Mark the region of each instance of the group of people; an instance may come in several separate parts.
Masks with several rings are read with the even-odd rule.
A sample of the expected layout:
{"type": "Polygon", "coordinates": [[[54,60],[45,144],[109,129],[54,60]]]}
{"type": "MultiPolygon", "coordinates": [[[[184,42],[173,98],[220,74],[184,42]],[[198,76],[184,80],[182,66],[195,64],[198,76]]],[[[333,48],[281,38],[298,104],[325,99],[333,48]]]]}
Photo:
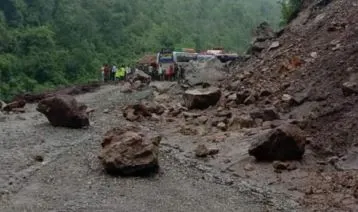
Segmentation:
{"type": "MultiPolygon", "coordinates": [[[[139,68],[151,76],[151,80],[166,81],[171,81],[184,79],[184,68],[177,64],[158,64],[160,65],[150,64],[152,65],[147,65],[139,68]]],[[[127,80],[129,75],[135,71],[129,66],[122,66],[118,67],[113,65],[104,64],[101,68],[101,81],[105,82],[112,81],[118,81],[127,80]]]]}
{"type": "Polygon", "coordinates": [[[111,66],[107,64],[104,64],[101,68],[101,80],[105,82],[112,81],[118,81],[125,80],[132,72],[131,68],[128,66],[122,66],[118,68],[116,65],[111,66]]]}
{"type": "Polygon", "coordinates": [[[147,72],[152,78],[153,79],[161,81],[167,80],[165,81],[171,81],[184,79],[184,69],[180,66],[177,64],[168,64],[162,65],[164,64],[160,64],[156,67],[152,65],[151,65],[147,67],[147,72]]]}

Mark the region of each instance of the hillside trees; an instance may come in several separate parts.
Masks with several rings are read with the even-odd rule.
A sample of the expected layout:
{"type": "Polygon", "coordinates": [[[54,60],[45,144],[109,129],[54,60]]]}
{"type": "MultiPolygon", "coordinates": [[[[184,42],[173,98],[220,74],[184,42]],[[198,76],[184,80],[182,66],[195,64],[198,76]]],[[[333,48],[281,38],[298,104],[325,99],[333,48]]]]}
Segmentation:
{"type": "Polygon", "coordinates": [[[150,52],[155,52],[162,47],[188,47],[202,49],[220,46],[233,51],[239,52],[244,51],[250,41],[251,29],[264,20],[276,25],[279,20],[279,7],[274,0],[182,0],[178,1],[170,0],[59,0],[2,0],[0,6],[0,99],[8,99],[17,93],[39,91],[57,86],[89,81],[98,78],[98,70],[103,63],[120,64],[132,63],[143,54],[150,52]]]}

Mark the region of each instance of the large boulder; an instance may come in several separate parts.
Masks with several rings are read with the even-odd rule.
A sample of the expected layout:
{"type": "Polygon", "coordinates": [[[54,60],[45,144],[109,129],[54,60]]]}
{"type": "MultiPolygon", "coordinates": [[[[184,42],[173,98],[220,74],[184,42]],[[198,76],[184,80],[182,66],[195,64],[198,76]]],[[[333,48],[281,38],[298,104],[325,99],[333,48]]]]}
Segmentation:
{"type": "Polygon", "coordinates": [[[216,58],[214,58],[210,60],[203,63],[197,62],[196,61],[186,65],[181,65],[184,66],[185,71],[185,75],[184,77],[186,84],[187,84],[192,87],[205,84],[209,84],[213,85],[220,84],[220,82],[226,79],[226,74],[223,70],[224,66],[224,64],[220,62],[221,61],[216,58]]]}
{"type": "Polygon", "coordinates": [[[89,125],[89,120],[88,115],[86,112],[87,106],[82,104],[78,103],[74,97],[67,95],[58,95],[56,96],[47,98],[40,101],[37,107],[37,111],[38,111],[44,114],[52,125],[56,127],[58,126],[72,128],[81,128],[89,125]]]}
{"type": "Polygon", "coordinates": [[[130,81],[133,83],[137,81],[139,81],[144,84],[149,84],[151,81],[151,77],[149,75],[144,72],[140,70],[136,70],[130,77],[130,81]]]}
{"type": "Polygon", "coordinates": [[[249,149],[249,155],[254,156],[257,160],[264,161],[273,161],[278,160],[282,161],[293,160],[300,160],[305,152],[305,148],[306,140],[303,131],[294,125],[288,124],[287,125],[283,125],[277,128],[264,133],[258,137],[258,139],[253,143],[249,149]]]}
{"type": "Polygon", "coordinates": [[[221,92],[219,88],[211,87],[207,88],[203,88],[188,90],[184,93],[183,97],[185,106],[189,109],[205,109],[209,107],[217,104],[221,97],[221,92]]]}
{"type": "Polygon", "coordinates": [[[15,101],[8,104],[3,107],[4,112],[5,111],[9,111],[8,112],[13,110],[17,108],[23,108],[26,104],[27,103],[23,100],[18,100],[20,101],[15,101]]]}
{"type": "Polygon", "coordinates": [[[119,128],[115,128],[107,132],[102,143],[102,150],[100,153],[99,158],[108,173],[113,175],[130,176],[136,176],[147,175],[157,171],[159,167],[158,161],[159,149],[159,144],[161,140],[161,136],[149,136],[148,133],[143,133],[140,129],[133,127],[123,127],[119,128]]]}

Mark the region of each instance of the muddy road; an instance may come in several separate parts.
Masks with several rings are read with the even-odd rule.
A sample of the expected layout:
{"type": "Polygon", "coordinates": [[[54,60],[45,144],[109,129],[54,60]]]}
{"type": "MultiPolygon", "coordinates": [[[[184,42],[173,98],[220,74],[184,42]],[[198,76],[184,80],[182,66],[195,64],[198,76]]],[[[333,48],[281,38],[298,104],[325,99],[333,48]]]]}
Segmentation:
{"type": "Polygon", "coordinates": [[[154,211],[199,211],[294,211],[298,209],[295,201],[288,196],[248,182],[214,166],[205,165],[204,162],[183,157],[175,143],[176,139],[171,140],[169,134],[164,136],[160,159],[161,170],[157,175],[146,178],[116,178],[108,176],[103,169],[97,157],[102,137],[107,130],[124,122],[119,106],[145,98],[150,98],[152,94],[150,90],[128,94],[120,93],[119,88],[114,86],[104,86],[99,91],[75,97],[96,110],[91,116],[91,128],[78,130],[52,127],[43,115],[35,111],[36,104],[26,106],[26,113],[9,115],[0,124],[0,211],[77,211],[154,211]],[[104,113],[105,109],[109,109],[109,113],[104,113]]]}

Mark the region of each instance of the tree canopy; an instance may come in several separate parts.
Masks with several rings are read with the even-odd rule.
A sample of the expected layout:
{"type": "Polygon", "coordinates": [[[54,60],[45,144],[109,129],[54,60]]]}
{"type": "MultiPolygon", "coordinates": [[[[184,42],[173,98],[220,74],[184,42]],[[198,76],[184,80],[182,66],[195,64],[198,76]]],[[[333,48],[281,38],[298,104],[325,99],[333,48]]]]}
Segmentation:
{"type": "Polygon", "coordinates": [[[132,63],[142,55],[149,52],[155,52],[164,47],[184,47],[202,49],[219,46],[237,52],[244,51],[250,42],[251,30],[262,21],[267,21],[275,26],[279,23],[280,15],[280,7],[274,0],[140,0],[1,0],[0,9],[0,99],[6,99],[20,92],[35,92],[61,85],[84,82],[97,78],[100,66],[104,63],[117,64],[125,64],[132,63]]]}

